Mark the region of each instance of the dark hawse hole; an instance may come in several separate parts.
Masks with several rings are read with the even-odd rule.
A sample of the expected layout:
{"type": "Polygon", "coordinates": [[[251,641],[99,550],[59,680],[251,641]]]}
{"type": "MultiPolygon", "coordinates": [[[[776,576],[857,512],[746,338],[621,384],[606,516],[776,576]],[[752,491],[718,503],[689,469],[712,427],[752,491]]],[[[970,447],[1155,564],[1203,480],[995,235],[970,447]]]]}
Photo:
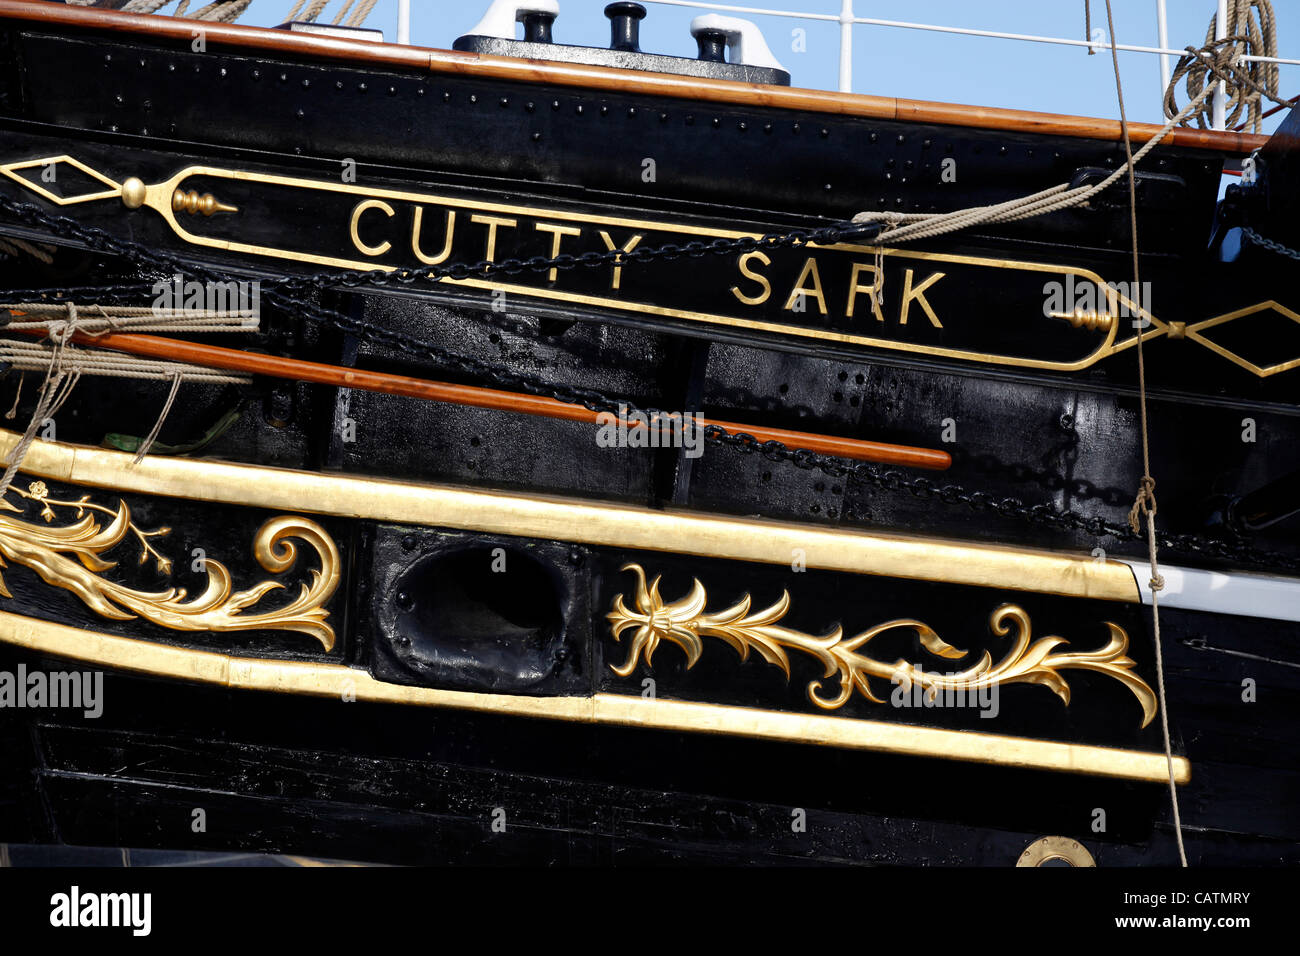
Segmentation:
{"type": "Polygon", "coordinates": [[[485,546],[437,556],[410,569],[399,581],[395,598],[398,607],[397,632],[410,642],[406,656],[410,664],[485,686],[520,686],[545,678],[553,669],[563,633],[563,616],[557,582],[545,567],[522,551],[505,548],[503,557],[485,546]]]}

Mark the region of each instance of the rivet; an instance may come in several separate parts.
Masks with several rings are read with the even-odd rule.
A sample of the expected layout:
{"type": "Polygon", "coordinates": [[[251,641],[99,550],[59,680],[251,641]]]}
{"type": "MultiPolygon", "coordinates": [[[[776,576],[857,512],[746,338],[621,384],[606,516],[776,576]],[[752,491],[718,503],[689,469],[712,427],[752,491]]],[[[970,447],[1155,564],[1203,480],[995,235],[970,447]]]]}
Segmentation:
{"type": "Polygon", "coordinates": [[[363,93],[368,90],[368,85],[364,82],[358,83],[358,91],[363,93]]]}
{"type": "Polygon", "coordinates": [[[414,535],[409,534],[402,537],[401,544],[404,551],[412,551],[416,546],[417,542],[414,535]]]}
{"type": "Polygon", "coordinates": [[[634,117],[636,114],[636,107],[629,107],[627,111],[628,117],[634,117]]]}
{"type": "Polygon", "coordinates": [[[541,137],[541,132],[534,132],[532,135],[532,140],[535,142],[540,141],[541,137]]]}
{"type": "Polygon", "coordinates": [[[660,123],[667,122],[668,118],[668,114],[661,112],[659,116],[660,123]]]}
{"type": "Polygon", "coordinates": [[[872,132],[869,136],[869,141],[873,143],[877,142],[878,138],[878,133],[872,132]]]}
{"type": "Polygon", "coordinates": [[[553,100],[551,105],[553,110],[558,111],[561,105],[559,100],[553,100]]]}
{"type": "Polygon", "coordinates": [[[896,141],[897,143],[901,144],[905,142],[905,136],[902,134],[898,134],[896,141]]]}
{"type": "Polygon", "coordinates": [[[469,97],[469,101],[472,105],[477,103],[477,95],[472,93],[469,97]]]}
{"type": "Polygon", "coordinates": [[[532,102],[527,102],[525,106],[525,110],[530,113],[535,110],[535,104],[532,102]]]}
{"type": "Polygon", "coordinates": [[[738,123],[738,129],[743,132],[747,130],[747,124],[743,121],[738,123]]]}
{"type": "Polygon", "coordinates": [[[509,102],[507,97],[501,97],[499,101],[500,107],[505,108],[509,106],[509,102]]]}
{"type": "Polygon", "coordinates": [[[604,116],[608,114],[608,106],[603,104],[600,108],[600,115],[604,116]]]}
{"type": "Polygon", "coordinates": [[[713,117],[712,124],[714,128],[720,128],[721,119],[717,117],[713,117]]]}
{"type": "Polygon", "coordinates": [[[287,82],[288,78],[287,73],[280,73],[279,78],[280,82],[287,82]]]}
{"type": "Polygon", "coordinates": [[[764,124],[764,130],[765,134],[771,134],[773,128],[771,123],[764,124]]]}
{"type": "Polygon", "coordinates": [[[575,113],[578,115],[583,115],[584,111],[584,107],[582,104],[578,104],[575,108],[575,113]]]}
{"type": "Polygon", "coordinates": [[[444,92],[443,97],[443,102],[450,102],[451,98],[451,94],[448,92],[444,92]]]}
{"type": "Polygon", "coordinates": [[[827,138],[829,135],[829,130],[826,128],[822,128],[820,131],[820,136],[823,138],[827,138]]]}
{"type": "Polygon", "coordinates": [[[252,79],[256,80],[260,79],[260,71],[254,69],[251,74],[252,79]]]}
{"type": "Polygon", "coordinates": [[[797,121],[796,123],[792,124],[792,133],[798,134],[800,130],[800,125],[797,121]]]}
{"type": "Polygon", "coordinates": [[[397,92],[396,86],[390,86],[387,91],[389,96],[395,96],[397,92]]]}
{"type": "Polygon", "coordinates": [[[311,83],[310,79],[303,79],[301,82],[301,86],[305,89],[310,87],[311,83]]]}

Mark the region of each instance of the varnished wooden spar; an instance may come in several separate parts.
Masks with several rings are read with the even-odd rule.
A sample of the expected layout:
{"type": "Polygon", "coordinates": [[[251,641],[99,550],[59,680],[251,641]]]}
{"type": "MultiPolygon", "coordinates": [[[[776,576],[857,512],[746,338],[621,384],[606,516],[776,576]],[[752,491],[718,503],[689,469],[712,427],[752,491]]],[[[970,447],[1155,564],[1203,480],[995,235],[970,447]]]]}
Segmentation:
{"type": "MultiPolygon", "coordinates": [[[[377,43],[206,21],[201,24],[209,47],[257,49],[385,67],[405,67],[415,70],[713,102],[859,117],[1118,141],[1122,139],[1121,125],[1113,120],[753,84],[669,74],[377,43]]],[[[22,0],[0,0],[0,19],[57,24],[70,28],[107,30],[191,44],[197,21],[22,0]]],[[[1170,145],[1202,148],[1225,154],[1245,155],[1262,146],[1269,137],[1239,132],[1177,128],[1165,139],[1170,145]]],[[[1128,126],[1133,142],[1144,142],[1159,132],[1159,125],[1133,123],[1128,126]]]]}
{"type": "MultiPolygon", "coordinates": [[[[450,384],[394,374],[374,372],[150,335],[130,334],[78,335],[71,340],[82,345],[213,368],[449,403],[596,424],[601,413],[576,405],[550,398],[481,387],[450,384]]],[[[939,450],[808,433],[711,419],[699,419],[700,426],[717,425],[733,434],[746,433],[763,442],[775,440],[793,449],[801,449],[853,460],[945,471],[951,464],[951,455],[939,450]]],[[[42,335],[35,331],[24,334],[42,335]]]]}

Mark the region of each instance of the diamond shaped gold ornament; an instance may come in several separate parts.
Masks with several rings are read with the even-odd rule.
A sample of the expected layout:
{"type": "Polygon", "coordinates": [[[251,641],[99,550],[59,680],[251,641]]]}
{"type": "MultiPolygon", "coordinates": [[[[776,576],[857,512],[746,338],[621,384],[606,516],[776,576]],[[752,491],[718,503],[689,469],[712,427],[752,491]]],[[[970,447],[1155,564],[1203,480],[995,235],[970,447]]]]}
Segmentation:
{"type": "Polygon", "coordinates": [[[69,205],[119,197],[122,191],[121,185],[71,156],[61,156],[30,160],[0,165],[0,173],[47,200],[59,205],[69,205]],[[61,196],[44,187],[39,181],[18,174],[19,170],[41,167],[56,166],[66,164],[95,180],[104,184],[108,189],[73,197],[61,196]]]}
{"type": "Polygon", "coordinates": [[[1194,340],[1242,368],[1262,378],[1300,367],[1300,356],[1266,366],[1260,366],[1202,334],[1208,330],[1249,316],[1262,314],[1272,311],[1300,325],[1300,314],[1273,300],[1268,300],[1226,314],[1210,318],[1187,327],[1185,332],[1186,338],[1194,340]]]}

